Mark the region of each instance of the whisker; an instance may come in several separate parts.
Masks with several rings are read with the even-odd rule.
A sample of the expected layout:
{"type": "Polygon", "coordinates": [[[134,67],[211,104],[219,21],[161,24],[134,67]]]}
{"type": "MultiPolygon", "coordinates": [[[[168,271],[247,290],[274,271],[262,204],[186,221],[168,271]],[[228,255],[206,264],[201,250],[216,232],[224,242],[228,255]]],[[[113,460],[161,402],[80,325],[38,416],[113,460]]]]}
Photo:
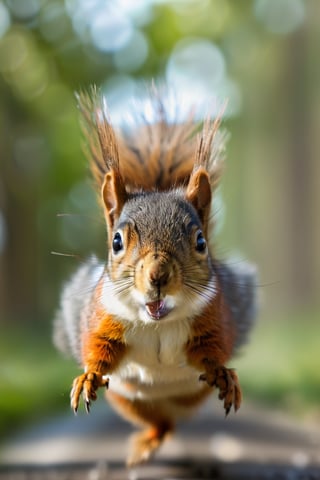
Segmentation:
{"type": "Polygon", "coordinates": [[[62,213],[57,213],[56,216],[58,218],[71,217],[69,218],[75,217],[82,218],[90,220],[90,222],[95,223],[100,225],[104,225],[105,223],[101,216],[95,215],[85,214],[81,213],[77,213],[71,212],[72,213],[66,212],[62,213]]]}
{"type": "Polygon", "coordinates": [[[129,293],[133,285],[132,278],[134,277],[127,277],[119,279],[112,281],[110,278],[109,282],[105,283],[106,288],[112,290],[112,292],[116,295],[122,295],[125,293],[129,293]]]}
{"type": "Polygon", "coordinates": [[[85,296],[89,294],[93,294],[95,290],[97,284],[95,282],[92,286],[88,286],[88,288],[86,288],[80,289],[73,293],[68,296],[68,298],[81,297],[85,296]]]}
{"type": "Polygon", "coordinates": [[[78,259],[84,261],[84,259],[78,254],[67,253],[54,251],[51,251],[50,254],[58,256],[70,257],[78,259]]]}
{"type": "Polygon", "coordinates": [[[192,297],[191,293],[204,298],[209,301],[212,297],[212,288],[210,288],[206,285],[198,283],[189,282],[185,282],[185,293],[190,295],[190,299],[192,297]]]}

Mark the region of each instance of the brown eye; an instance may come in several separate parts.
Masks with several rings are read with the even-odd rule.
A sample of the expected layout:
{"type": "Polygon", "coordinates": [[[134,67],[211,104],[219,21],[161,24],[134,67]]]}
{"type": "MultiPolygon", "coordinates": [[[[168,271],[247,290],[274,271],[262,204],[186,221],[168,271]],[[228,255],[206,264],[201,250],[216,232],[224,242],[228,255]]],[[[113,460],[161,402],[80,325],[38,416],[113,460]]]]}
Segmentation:
{"type": "Polygon", "coordinates": [[[123,242],[122,237],[120,232],[116,232],[113,238],[112,246],[114,254],[115,253],[117,253],[123,249],[123,242]]]}
{"type": "Polygon", "coordinates": [[[207,244],[205,239],[201,230],[199,230],[196,235],[196,250],[197,252],[202,253],[206,251],[207,244]]]}

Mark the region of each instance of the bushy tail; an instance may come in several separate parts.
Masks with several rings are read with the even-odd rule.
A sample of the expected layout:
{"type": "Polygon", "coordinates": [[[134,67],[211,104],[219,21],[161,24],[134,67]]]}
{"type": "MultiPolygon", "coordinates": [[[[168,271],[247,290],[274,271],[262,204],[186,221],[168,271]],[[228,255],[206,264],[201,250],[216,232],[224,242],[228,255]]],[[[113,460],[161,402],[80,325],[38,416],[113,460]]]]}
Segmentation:
{"type": "Polygon", "coordinates": [[[102,185],[105,173],[111,169],[115,169],[119,171],[128,192],[133,192],[139,190],[167,190],[175,187],[187,185],[191,172],[199,166],[204,166],[210,175],[212,190],[218,185],[222,170],[224,154],[225,136],[219,129],[220,119],[205,121],[201,129],[195,122],[192,114],[184,123],[172,123],[169,119],[169,115],[158,91],[154,90],[150,95],[151,115],[152,121],[148,120],[142,112],[133,112],[133,117],[137,120],[134,128],[127,128],[115,129],[111,124],[104,99],[94,86],[89,92],[80,92],[77,97],[82,118],[82,126],[87,144],[87,154],[89,158],[92,172],[97,184],[98,188],[102,185]]]}

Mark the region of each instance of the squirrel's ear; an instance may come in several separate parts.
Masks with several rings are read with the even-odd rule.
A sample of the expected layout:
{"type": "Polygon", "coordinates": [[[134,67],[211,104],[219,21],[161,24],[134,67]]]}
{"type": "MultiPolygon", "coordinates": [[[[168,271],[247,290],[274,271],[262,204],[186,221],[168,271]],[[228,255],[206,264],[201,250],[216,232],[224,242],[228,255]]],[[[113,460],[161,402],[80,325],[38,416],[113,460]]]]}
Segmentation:
{"type": "Polygon", "coordinates": [[[122,179],[119,173],[115,170],[111,170],[107,173],[106,173],[102,187],[102,198],[105,209],[105,215],[108,226],[111,231],[117,219],[118,219],[121,213],[123,206],[127,199],[127,193],[122,179]]]}
{"type": "Polygon", "coordinates": [[[211,204],[211,200],[212,196],[209,176],[207,172],[204,168],[200,167],[191,174],[187,188],[186,193],[186,199],[193,205],[197,212],[202,223],[203,228],[206,230],[208,223],[209,216],[211,204]]]}

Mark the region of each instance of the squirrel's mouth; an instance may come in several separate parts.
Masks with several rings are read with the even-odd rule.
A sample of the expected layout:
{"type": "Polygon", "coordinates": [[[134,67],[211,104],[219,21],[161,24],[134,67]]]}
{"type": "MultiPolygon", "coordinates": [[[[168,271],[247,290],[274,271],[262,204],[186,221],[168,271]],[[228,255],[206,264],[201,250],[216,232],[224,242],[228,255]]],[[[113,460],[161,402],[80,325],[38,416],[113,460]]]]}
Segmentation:
{"type": "Polygon", "coordinates": [[[149,316],[154,320],[159,320],[169,314],[172,309],[167,307],[164,300],[157,300],[155,301],[149,302],[145,304],[146,310],[149,316]]]}

